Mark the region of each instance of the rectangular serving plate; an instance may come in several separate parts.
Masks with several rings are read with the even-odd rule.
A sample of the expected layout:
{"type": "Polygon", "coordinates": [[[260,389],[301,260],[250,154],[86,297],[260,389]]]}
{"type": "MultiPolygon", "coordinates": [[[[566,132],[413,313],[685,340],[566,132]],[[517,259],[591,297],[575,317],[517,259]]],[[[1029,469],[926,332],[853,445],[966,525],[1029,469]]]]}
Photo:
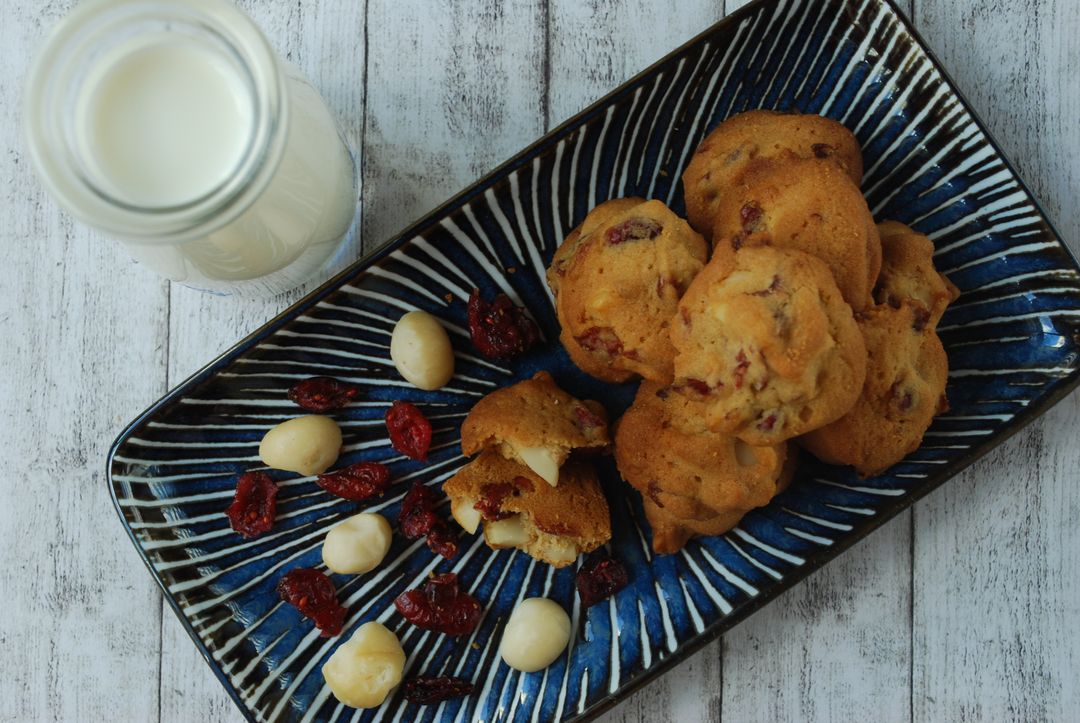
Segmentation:
{"type": "Polygon", "coordinates": [[[111,493],[127,531],[184,627],[249,720],[588,720],[737,623],[1016,432],[1080,383],[1080,276],[1077,265],[1030,194],[913,29],[889,0],[759,0],[728,17],[561,126],[248,337],[141,414],[117,439],[108,460],[111,493]],[[558,337],[543,272],[561,238],[596,204],[619,195],[658,198],[683,213],[679,177],[706,130],[735,112],[761,107],[827,114],[851,127],[865,150],[865,192],[876,217],[908,223],[935,239],[937,264],[963,292],[938,329],[950,356],[949,412],[935,421],[920,449],[885,475],[860,481],[848,470],[807,462],[790,489],[726,535],[694,541],[678,555],[653,557],[639,501],[608,464],[602,476],[612,507],[614,552],[630,565],[633,583],[612,601],[582,611],[573,592],[573,567],[557,572],[514,551],[493,552],[470,538],[452,563],[433,557],[422,544],[396,539],[382,569],[367,576],[333,576],[350,614],[342,638],[324,640],[273,592],[274,583],[288,568],[321,565],[319,546],[326,529],[358,508],[324,493],[312,481],[275,473],[282,490],[275,529],[257,540],[240,541],[223,517],[239,473],[259,465],[257,443],[270,426],[297,413],[284,392],[297,379],[325,373],[364,384],[366,397],[339,414],[347,443],[340,464],[379,459],[391,465],[396,486],[368,509],[394,517],[410,481],[438,484],[462,464],[457,426],[481,394],[546,368],[578,396],[601,398],[614,413],[626,406],[633,386],[612,387],[584,378],[553,343],[507,366],[476,358],[466,333],[464,301],[473,287],[507,294],[529,308],[549,341],[558,337]],[[409,705],[398,690],[379,710],[357,712],[339,705],[325,688],[319,668],[340,640],[369,619],[396,629],[409,656],[407,675],[465,675],[477,683],[474,696],[427,707],[409,705]],[[539,594],[564,604],[578,632],[567,654],[542,673],[520,674],[499,663],[497,648],[502,622],[518,600],[539,594]],[[446,389],[426,394],[403,383],[388,362],[388,340],[395,318],[416,307],[443,318],[456,348],[457,376],[446,389]],[[397,616],[391,599],[434,571],[454,570],[488,610],[478,630],[465,641],[417,630],[397,616]],[[387,443],[381,416],[396,397],[420,403],[435,423],[434,449],[427,465],[397,457],[387,443]]]}

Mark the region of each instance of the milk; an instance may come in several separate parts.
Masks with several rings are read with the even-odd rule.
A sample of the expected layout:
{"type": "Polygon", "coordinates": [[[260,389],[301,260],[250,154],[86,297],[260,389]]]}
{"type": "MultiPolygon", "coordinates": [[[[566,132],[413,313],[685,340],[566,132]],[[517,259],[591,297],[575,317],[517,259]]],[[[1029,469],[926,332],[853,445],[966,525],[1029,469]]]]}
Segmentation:
{"type": "Polygon", "coordinates": [[[241,161],[252,129],[253,99],[234,69],[215,53],[194,43],[178,42],[166,36],[144,38],[102,60],[89,74],[76,107],[78,129],[97,185],[121,201],[142,207],[163,207],[183,205],[206,195],[226,181],[241,161]]]}
{"type": "Polygon", "coordinates": [[[121,239],[135,258],[166,277],[202,289],[243,294],[275,293],[292,288],[326,267],[352,225],[356,207],[356,167],[348,147],[320,96],[299,73],[276,57],[252,21],[230,3],[219,0],[89,0],[78,7],[50,36],[28,79],[26,127],[32,159],[47,188],[78,218],[121,239]]]}

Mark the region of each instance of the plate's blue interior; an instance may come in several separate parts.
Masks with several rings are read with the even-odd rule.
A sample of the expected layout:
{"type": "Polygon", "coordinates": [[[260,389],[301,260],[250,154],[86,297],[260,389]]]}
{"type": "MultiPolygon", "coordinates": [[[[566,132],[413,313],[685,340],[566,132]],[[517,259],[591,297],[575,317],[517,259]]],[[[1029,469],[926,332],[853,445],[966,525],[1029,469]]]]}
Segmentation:
{"type": "Polygon", "coordinates": [[[111,461],[111,482],[121,515],[161,585],[237,702],[252,719],[543,720],[586,715],[740,619],[988,449],[1071,387],[1076,378],[1080,283],[1075,265],[1019,181],[893,10],[877,0],[776,0],[746,9],[659,64],[412,229],[387,252],[302,304],[163,400],[122,435],[111,461]],[[637,495],[605,469],[615,533],[612,547],[632,571],[632,586],[612,601],[582,612],[572,591],[574,568],[556,571],[517,552],[493,552],[471,537],[451,563],[398,536],[383,568],[370,575],[333,577],[350,613],[343,638],[324,640],[272,591],[279,576],[295,566],[321,566],[321,540],[328,527],[363,506],[395,518],[402,493],[416,478],[437,485],[462,464],[457,426],[480,395],[541,369],[549,369],[572,394],[600,399],[617,415],[632,395],[634,385],[608,386],[583,377],[554,343],[507,366],[478,360],[467,339],[464,304],[472,287],[508,294],[531,310],[549,341],[558,333],[543,271],[560,239],[599,201],[626,194],[658,198],[683,211],[678,177],[700,138],[722,118],[758,106],[832,115],[853,129],[865,149],[865,191],[876,216],[904,221],[935,238],[938,266],[964,291],[939,328],[950,358],[949,412],[935,422],[920,450],[882,477],[859,481],[851,472],[806,461],[792,488],[727,535],[692,542],[678,555],[653,557],[637,495]],[[347,444],[340,465],[363,459],[388,461],[396,483],[386,498],[364,506],[330,497],[308,480],[272,471],[283,487],[274,532],[248,542],[231,532],[224,514],[240,472],[259,466],[257,444],[268,427],[299,412],[284,395],[294,381],[320,373],[362,383],[366,397],[340,414],[347,444]],[[407,706],[398,692],[380,711],[356,712],[339,706],[324,686],[319,667],[353,628],[374,618],[396,629],[409,656],[407,675],[462,675],[476,681],[476,695],[426,708],[407,706]],[[579,629],[568,654],[542,673],[516,674],[498,661],[500,626],[518,599],[540,594],[566,605],[579,629]],[[397,317],[417,307],[443,318],[457,350],[457,376],[439,393],[421,392],[400,381],[388,359],[389,335],[397,317]],[[433,571],[454,570],[488,608],[481,627],[466,640],[419,631],[397,616],[391,599],[433,571]],[[388,403],[401,397],[421,404],[435,425],[434,450],[427,465],[405,460],[389,447],[382,419],[388,403]]]}

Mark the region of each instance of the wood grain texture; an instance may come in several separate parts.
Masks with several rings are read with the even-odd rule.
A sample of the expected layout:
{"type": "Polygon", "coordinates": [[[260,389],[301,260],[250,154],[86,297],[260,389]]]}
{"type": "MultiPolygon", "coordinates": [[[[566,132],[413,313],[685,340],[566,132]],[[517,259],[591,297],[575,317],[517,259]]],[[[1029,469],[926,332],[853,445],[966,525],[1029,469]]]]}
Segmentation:
{"type": "MultiPolygon", "coordinates": [[[[1080,705],[1080,639],[1075,622],[1080,606],[1080,487],[1080,451],[1076,442],[1080,421],[1080,397],[1074,394],[1029,428],[915,507],[913,698],[915,720],[1073,720],[1080,705]]],[[[914,20],[1043,205],[1075,254],[1080,250],[1080,215],[1076,193],[1080,186],[1080,88],[1075,81],[1080,73],[1080,6],[1072,0],[1011,2],[984,0],[962,3],[916,0],[914,20]]]]}
{"type": "MultiPolygon", "coordinates": [[[[8,413],[9,501],[0,512],[0,536],[19,549],[0,563],[10,610],[2,619],[0,720],[238,721],[242,719],[154,587],[109,506],[103,476],[105,451],[115,435],[139,410],[305,292],[258,301],[213,297],[166,284],[129,262],[120,247],[75,224],[46,197],[28,170],[19,137],[19,89],[29,57],[43,35],[71,6],[68,2],[5,3],[0,48],[0,238],[9,249],[0,272],[0,363],[8,373],[0,386],[0,408],[8,413]]],[[[1067,720],[1080,706],[1080,630],[1072,624],[1080,610],[1080,493],[1079,397],[1074,395],[1018,437],[735,629],[607,714],[603,721],[882,720],[1067,720]]],[[[319,0],[297,2],[242,0],[277,50],[312,79],[362,154],[362,217],[348,254],[372,248],[555,125],[744,2],[691,0],[673,8],[643,0],[461,0],[437,4],[413,0],[319,0]]],[[[1072,0],[916,0],[909,13],[1074,248],[1080,251],[1080,43],[1080,7],[1072,0]]]]}
{"type": "Polygon", "coordinates": [[[108,497],[104,476],[107,451],[120,426],[166,389],[164,373],[167,347],[166,283],[135,268],[119,246],[76,224],[49,199],[29,170],[21,135],[20,95],[28,63],[44,31],[69,10],[69,2],[21,4],[18,14],[6,8],[0,52],[0,173],[3,182],[0,236],[4,246],[4,262],[0,267],[0,356],[0,407],[4,414],[4,502],[0,517],[0,536],[6,547],[0,566],[5,609],[0,621],[0,681],[0,721],[109,720],[120,714],[136,721],[157,718],[158,638],[159,619],[158,592],[120,526],[108,497]]]}

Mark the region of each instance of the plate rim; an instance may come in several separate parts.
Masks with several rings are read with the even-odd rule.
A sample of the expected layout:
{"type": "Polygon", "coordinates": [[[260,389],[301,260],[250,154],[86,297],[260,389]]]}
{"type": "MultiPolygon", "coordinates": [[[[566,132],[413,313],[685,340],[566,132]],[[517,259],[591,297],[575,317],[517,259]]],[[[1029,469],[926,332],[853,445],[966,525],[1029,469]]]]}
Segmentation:
{"type": "MultiPolygon", "coordinates": [[[[653,74],[661,66],[727,25],[734,25],[764,7],[778,4],[782,0],[752,0],[670,51],[546,133],[360,257],[261,325],[176,385],[127,424],[112,443],[106,456],[106,479],[112,504],[128,537],[163,596],[203,658],[245,719],[255,723],[259,720],[241,698],[168,589],[135,536],[117,496],[113,477],[114,457],[131,436],[151,418],[293,318],[345,285],[348,279],[408,243],[414,236],[537,155],[539,151],[611,104],[630,87],[653,74]]],[[[833,544],[804,554],[804,563],[784,576],[777,584],[750,599],[679,645],[677,649],[596,702],[581,713],[563,719],[577,723],[592,721],[714,641],[889,522],[1024,429],[1080,386],[1080,358],[1076,359],[1069,373],[1054,380],[1049,392],[1013,416],[1009,425],[983,442],[973,445],[962,459],[954,460],[926,479],[922,485],[878,507],[859,534],[836,539],[833,544]]],[[[839,0],[847,8],[865,1],[890,8],[904,32],[912,39],[985,138],[1056,241],[1064,259],[1080,274],[1080,263],[1043,206],[930,46],[895,0],[839,0]]],[[[827,2],[831,0],[804,0],[808,2],[827,2]]]]}

